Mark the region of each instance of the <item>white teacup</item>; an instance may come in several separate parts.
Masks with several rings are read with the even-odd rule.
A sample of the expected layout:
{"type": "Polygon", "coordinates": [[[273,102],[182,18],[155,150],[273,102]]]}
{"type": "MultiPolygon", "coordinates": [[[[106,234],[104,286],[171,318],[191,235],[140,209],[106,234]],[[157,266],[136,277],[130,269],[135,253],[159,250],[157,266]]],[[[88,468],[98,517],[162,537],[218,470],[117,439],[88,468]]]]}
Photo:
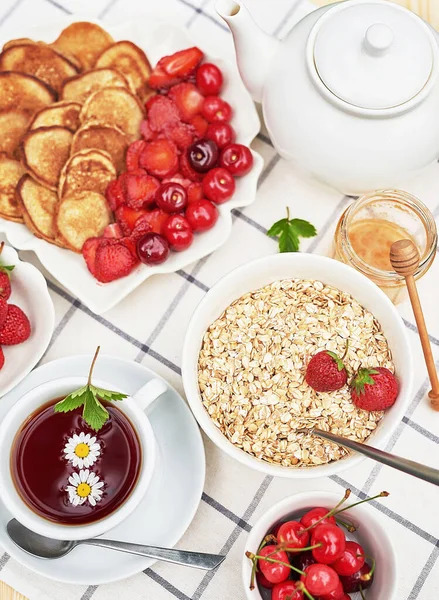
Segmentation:
{"type": "MultiPolygon", "coordinates": [[[[24,525],[36,533],[59,540],[79,540],[99,536],[118,525],[132,513],[145,495],[153,474],[156,460],[156,445],[153,430],[145,411],[155,399],[167,390],[165,382],[160,379],[153,379],[132,396],[117,402],[117,408],[123,412],[134,427],[140,442],[142,457],[140,470],[136,484],[132,492],[122,505],[109,515],[93,523],[82,525],[73,525],[57,524],[38,515],[27,505],[16,490],[11,473],[11,452],[15,438],[27,418],[53,399],[65,396],[86,384],[87,377],[70,377],[52,380],[39,386],[25,394],[9,411],[0,426],[0,495],[6,507],[13,516],[24,525]]],[[[113,385],[94,379],[93,384],[104,389],[115,389],[113,385]]]]}

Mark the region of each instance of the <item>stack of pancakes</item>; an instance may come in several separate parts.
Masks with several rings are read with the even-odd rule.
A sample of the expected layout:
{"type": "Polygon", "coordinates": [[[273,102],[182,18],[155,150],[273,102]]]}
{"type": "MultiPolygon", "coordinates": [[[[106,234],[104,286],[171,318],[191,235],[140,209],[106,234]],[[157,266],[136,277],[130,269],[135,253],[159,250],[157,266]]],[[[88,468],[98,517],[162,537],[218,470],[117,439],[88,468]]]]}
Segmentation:
{"type": "Polygon", "coordinates": [[[68,26],[53,43],[47,44],[23,38],[6,43],[0,55],[0,217],[25,224],[35,235],[54,244],[80,253],[85,239],[101,235],[103,230],[113,219],[104,195],[105,189],[124,167],[126,149],[131,142],[140,137],[140,123],[144,116],[143,102],[153,93],[147,85],[151,68],[144,51],[129,41],[115,42],[106,31],[93,23],[79,22],[68,26]]]}

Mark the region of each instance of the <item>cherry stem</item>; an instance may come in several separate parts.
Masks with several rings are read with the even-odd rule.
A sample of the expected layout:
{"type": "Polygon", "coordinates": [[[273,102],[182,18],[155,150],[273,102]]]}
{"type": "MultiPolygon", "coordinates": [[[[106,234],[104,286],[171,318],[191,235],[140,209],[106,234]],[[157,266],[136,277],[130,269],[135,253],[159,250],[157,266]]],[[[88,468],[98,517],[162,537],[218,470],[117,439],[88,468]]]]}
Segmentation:
{"type": "MultiPolygon", "coordinates": [[[[257,561],[251,561],[253,562],[251,574],[250,585],[250,590],[256,589],[255,588],[255,578],[257,570],[257,561]]],[[[259,554],[259,553],[264,546],[268,544],[269,541],[272,541],[272,537],[276,542],[276,538],[273,535],[269,534],[265,536],[265,537],[262,541],[258,549],[257,553],[259,554]]]]}
{"type": "Polygon", "coordinates": [[[386,491],[382,491],[382,492],[372,497],[367,498],[357,502],[337,511],[333,514],[339,514],[354,507],[362,504],[368,502],[372,501],[381,497],[386,497],[390,494],[386,491]]]}
{"type": "Polygon", "coordinates": [[[303,552],[313,550],[313,549],[322,547],[323,543],[319,543],[317,544],[302,548],[290,548],[285,545],[287,544],[282,544],[278,545],[277,550],[267,556],[271,556],[274,554],[279,551],[292,552],[290,553],[299,552],[303,552]]]}
{"type": "Polygon", "coordinates": [[[2,252],[5,244],[4,240],[2,243],[1,241],[0,248],[0,255],[2,252]]]}
{"type": "Polygon", "coordinates": [[[353,533],[357,530],[357,526],[356,528],[353,524],[346,521],[344,521],[340,519],[336,519],[336,522],[345,527],[348,532],[353,533]]]}
{"type": "Polygon", "coordinates": [[[375,571],[376,567],[376,562],[374,558],[367,556],[372,562],[372,567],[370,571],[366,574],[363,576],[361,576],[361,580],[364,581],[370,581],[375,571]]]}
{"type": "Polygon", "coordinates": [[[329,518],[334,515],[337,514],[337,509],[347,500],[351,493],[351,489],[347,489],[344,496],[340,502],[332,509],[326,514],[323,516],[312,525],[302,531],[308,531],[313,528],[315,527],[324,520],[329,518]]]}
{"type": "Polygon", "coordinates": [[[296,587],[305,594],[305,595],[308,599],[309,600],[315,600],[313,596],[312,596],[306,588],[303,582],[298,582],[296,587]]]}
{"type": "Polygon", "coordinates": [[[359,589],[362,600],[366,600],[363,590],[362,586],[360,584],[359,589]]]}
{"type": "Polygon", "coordinates": [[[255,562],[257,560],[264,560],[271,563],[275,564],[279,564],[287,567],[302,575],[306,574],[304,572],[288,563],[283,562],[276,559],[270,558],[270,555],[266,556],[264,556],[256,554],[256,555],[250,552],[246,552],[246,557],[255,562]]]}
{"type": "Polygon", "coordinates": [[[91,385],[92,375],[95,364],[100,350],[100,346],[97,347],[92,363],[91,364],[91,365],[88,378],[88,385],[91,385]]]}

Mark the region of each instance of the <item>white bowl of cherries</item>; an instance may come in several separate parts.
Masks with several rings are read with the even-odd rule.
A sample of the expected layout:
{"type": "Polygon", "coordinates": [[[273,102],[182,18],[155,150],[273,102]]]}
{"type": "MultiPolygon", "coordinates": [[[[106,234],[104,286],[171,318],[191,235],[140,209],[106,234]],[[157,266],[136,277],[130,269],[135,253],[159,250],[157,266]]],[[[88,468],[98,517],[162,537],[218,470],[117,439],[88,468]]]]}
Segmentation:
{"type": "MultiPolygon", "coordinates": [[[[334,493],[322,491],[300,493],[283,499],[262,516],[252,529],[245,546],[246,552],[243,558],[243,578],[247,600],[396,600],[396,555],[389,536],[379,519],[374,508],[364,503],[368,501],[348,502],[349,489],[342,500],[334,493]]],[[[373,498],[387,496],[386,491],[373,498]]]]}

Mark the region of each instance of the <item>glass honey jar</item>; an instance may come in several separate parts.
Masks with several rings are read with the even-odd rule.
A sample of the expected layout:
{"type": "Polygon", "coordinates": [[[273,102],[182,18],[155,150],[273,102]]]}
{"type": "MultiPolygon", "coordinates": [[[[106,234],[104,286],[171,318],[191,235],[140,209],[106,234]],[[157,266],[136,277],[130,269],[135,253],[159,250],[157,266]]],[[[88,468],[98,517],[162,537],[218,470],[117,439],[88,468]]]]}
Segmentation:
{"type": "Polygon", "coordinates": [[[337,225],[333,244],[332,257],[351,266],[362,273],[377,284],[390,298],[395,304],[405,299],[406,295],[404,278],[394,272],[390,264],[389,253],[391,245],[399,239],[411,239],[419,249],[421,261],[414,278],[419,279],[428,271],[435,258],[438,238],[434,217],[428,208],[416,197],[406,192],[398,190],[386,189],[366,195],[353,202],[343,213],[337,225]]]}

